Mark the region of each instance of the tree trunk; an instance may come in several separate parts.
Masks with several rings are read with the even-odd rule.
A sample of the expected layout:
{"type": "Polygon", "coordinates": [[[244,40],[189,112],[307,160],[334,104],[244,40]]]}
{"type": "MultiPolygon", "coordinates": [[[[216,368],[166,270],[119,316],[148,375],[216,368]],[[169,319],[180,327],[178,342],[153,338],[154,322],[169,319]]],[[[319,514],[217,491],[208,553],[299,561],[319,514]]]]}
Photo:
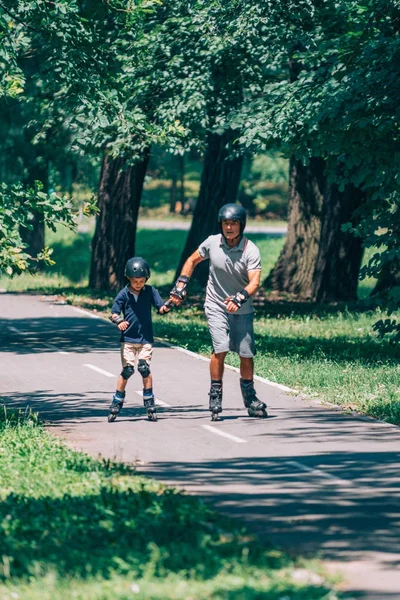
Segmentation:
{"type": "Polygon", "coordinates": [[[182,208],[181,210],[184,210],[185,202],[185,195],[184,178],[185,168],[184,155],[179,155],[178,159],[179,163],[180,185],[180,200],[182,208]]]}
{"type": "Polygon", "coordinates": [[[142,160],[133,166],[126,167],[125,161],[121,158],[113,159],[106,156],[103,161],[100,179],[98,198],[98,205],[100,212],[96,220],[96,227],[92,245],[91,269],[90,271],[89,286],[94,289],[108,289],[117,290],[125,285],[124,268],[127,259],[135,255],[135,244],[137,221],[143,185],[149,158],[149,152],[145,153],[142,160]]]}
{"type": "Polygon", "coordinates": [[[169,212],[171,213],[175,213],[176,209],[177,197],[177,175],[175,171],[176,170],[173,170],[172,175],[172,183],[170,191],[170,203],[169,212]]]}
{"type": "Polygon", "coordinates": [[[400,287],[400,266],[398,261],[395,261],[384,265],[382,269],[379,274],[377,282],[372,292],[371,291],[371,296],[380,295],[386,297],[389,293],[394,287],[400,287]]]}
{"type": "Polygon", "coordinates": [[[357,299],[358,277],[363,254],[362,239],[341,230],[341,226],[350,220],[354,222],[353,215],[355,211],[365,200],[365,193],[351,185],[346,186],[344,192],[340,192],[335,184],[326,185],[322,215],[321,234],[319,246],[319,251],[314,271],[312,294],[312,300],[319,302],[334,301],[348,301],[357,299]]]}
{"type": "Polygon", "coordinates": [[[351,219],[354,212],[364,200],[364,193],[350,185],[341,193],[336,185],[328,184],[324,175],[324,161],[314,157],[306,167],[298,161],[292,160],[290,167],[290,188],[288,233],[284,247],[276,265],[265,281],[264,286],[269,287],[274,291],[296,295],[299,299],[317,301],[345,301],[357,299],[358,274],[362,257],[362,243],[360,239],[341,231],[341,226],[351,219]]]}
{"type": "MultiPolygon", "coordinates": [[[[210,134],[205,155],[199,195],[194,212],[191,227],[177,268],[176,277],[178,276],[185,261],[198,247],[201,242],[209,236],[218,232],[218,224],[217,220],[218,212],[222,205],[229,202],[235,202],[237,196],[243,159],[242,157],[229,159],[228,143],[237,136],[231,131],[227,131],[222,135],[210,134]]],[[[205,284],[208,276],[208,263],[202,263],[195,268],[194,276],[201,284],[205,284]]]]}
{"type": "MultiPolygon", "coordinates": [[[[21,228],[21,238],[24,243],[27,244],[26,252],[34,258],[36,258],[45,247],[45,227],[42,214],[40,212],[34,211],[32,220],[31,221],[32,229],[21,228]]],[[[48,166],[47,162],[43,162],[32,167],[26,180],[26,184],[33,187],[36,180],[39,181],[43,184],[43,191],[47,193],[48,191],[48,166]]],[[[38,263],[38,269],[41,270],[45,265],[38,263]]]]}
{"type": "Polygon", "coordinates": [[[273,291],[277,291],[297,295],[303,298],[311,298],[313,281],[313,267],[317,258],[321,227],[321,217],[323,202],[323,161],[319,159],[311,159],[309,165],[305,166],[299,161],[292,159],[290,164],[288,221],[288,230],[285,244],[277,263],[265,281],[264,286],[271,287],[273,291]]]}

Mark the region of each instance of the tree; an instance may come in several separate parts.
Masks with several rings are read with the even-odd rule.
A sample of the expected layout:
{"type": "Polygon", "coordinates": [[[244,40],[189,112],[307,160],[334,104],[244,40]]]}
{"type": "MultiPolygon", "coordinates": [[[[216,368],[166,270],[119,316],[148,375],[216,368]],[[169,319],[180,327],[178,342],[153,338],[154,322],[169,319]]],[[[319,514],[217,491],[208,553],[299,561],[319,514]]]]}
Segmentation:
{"type": "MultiPolygon", "coordinates": [[[[0,272],[10,276],[27,271],[33,272],[37,267],[40,260],[50,264],[54,264],[51,259],[51,252],[50,248],[44,248],[36,257],[32,257],[26,250],[26,245],[23,241],[21,231],[32,229],[32,213],[39,213],[45,224],[53,230],[58,223],[64,224],[72,229],[76,227],[76,218],[78,213],[74,210],[69,200],[64,197],[59,197],[54,193],[49,195],[43,192],[40,184],[28,188],[19,183],[8,186],[4,183],[0,183],[0,272]]],[[[95,208],[92,204],[86,204],[83,209],[84,214],[91,214],[95,208]]]]}
{"type": "Polygon", "coordinates": [[[136,226],[141,194],[150,152],[146,152],[142,160],[131,166],[127,166],[124,159],[106,157],[103,162],[98,195],[98,204],[99,214],[97,218],[95,234],[93,240],[89,286],[94,289],[119,289],[124,279],[124,267],[127,258],[134,256],[135,252],[136,226]],[[111,213],[114,218],[109,218],[111,213]]]}
{"type": "MultiPolygon", "coordinates": [[[[289,63],[299,66],[296,78],[287,76],[286,81],[271,81],[265,88],[265,97],[242,109],[241,120],[249,123],[242,142],[250,148],[259,151],[272,144],[301,163],[309,174],[318,158],[324,160],[324,173],[329,187],[336,184],[337,190],[331,197],[338,207],[352,199],[355,207],[361,203],[360,208],[346,218],[353,221],[353,228],[343,223],[342,232],[358,233],[364,245],[377,242],[376,229],[378,222],[385,221],[387,230],[391,232],[394,206],[398,206],[398,168],[395,161],[399,151],[398,129],[399,109],[397,100],[399,93],[399,80],[395,73],[399,58],[399,8],[396,2],[363,0],[352,3],[310,3],[307,11],[303,2],[295,2],[300,21],[296,31],[296,44],[286,45],[286,53],[289,63]],[[337,203],[338,194],[344,194],[343,202],[337,203]],[[359,190],[355,199],[353,192],[355,188],[359,190]]],[[[325,282],[329,283],[329,274],[336,270],[331,266],[326,273],[325,282]]],[[[330,293],[314,293],[314,297],[332,297],[330,293]]],[[[335,203],[325,214],[335,214],[335,203]]],[[[322,272],[320,265],[315,264],[314,273],[322,272]]],[[[384,251],[378,260],[382,267],[385,255],[384,251]]],[[[313,253],[316,261],[322,253],[313,253]]],[[[327,220],[325,231],[331,226],[327,220]]],[[[312,188],[312,177],[307,186],[312,188]]]]}
{"type": "MultiPolygon", "coordinates": [[[[229,154],[229,145],[233,136],[233,131],[228,131],[224,135],[210,134],[204,159],[204,167],[202,172],[200,192],[194,212],[191,228],[177,268],[176,277],[178,276],[185,260],[199,245],[209,235],[217,233],[218,229],[217,217],[220,207],[227,202],[236,198],[239,184],[243,157],[232,158],[229,154]]],[[[196,270],[196,279],[204,285],[208,276],[208,266],[203,264],[198,266],[196,270]]]]}
{"type": "Polygon", "coordinates": [[[313,158],[305,166],[298,160],[292,160],[291,166],[288,232],[284,247],[276,265],[264,284],[281,293],[293,294],[300,298],[319,302],[340,300],[345,301],[354,300],[357,296],[357,284],[362,255],[362,247],[361,240],[341,230],[342,225],[347,222],[363,202],[364,193],[352,186],[347,186],[345,192],[339,192],[337,185],[328,183],[324,174],[324,163],[322,159],[313,158]]]}

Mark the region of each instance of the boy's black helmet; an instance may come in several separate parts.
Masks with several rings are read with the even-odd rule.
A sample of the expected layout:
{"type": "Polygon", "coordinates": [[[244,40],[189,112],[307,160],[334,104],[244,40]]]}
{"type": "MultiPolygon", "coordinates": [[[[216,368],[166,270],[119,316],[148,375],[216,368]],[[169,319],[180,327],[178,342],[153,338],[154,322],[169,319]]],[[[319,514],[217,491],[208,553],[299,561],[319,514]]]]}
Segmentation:
{"type": "Polygon", "coordinates": [[[148,264],[146,260],[141,257],[133,257],[126,262],[125,269],[124,273],[126,277],[133,278],[140,278],[145,277],[147,281],[150,276],[150,269],[148,264]]]}
{"type": "Polygon", "coordinates": [[[241,205],[230,203],[222,206],[219,211],[218,215],[218,219],[219,227],[222,234],[222,221],[227,220],[240,221],[240,234],[242,234],[245,228],[247,215],[245,209],[241,205]]]}

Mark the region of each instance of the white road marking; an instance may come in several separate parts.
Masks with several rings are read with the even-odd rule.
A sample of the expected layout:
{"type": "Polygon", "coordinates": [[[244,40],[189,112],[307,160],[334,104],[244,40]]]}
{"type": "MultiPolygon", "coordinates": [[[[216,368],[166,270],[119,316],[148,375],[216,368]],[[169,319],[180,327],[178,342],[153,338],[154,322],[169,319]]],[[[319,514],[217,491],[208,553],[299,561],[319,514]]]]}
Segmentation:
{"type": "Polygon", "coordinates": [[[79,313],[91,318],[98,319],[102,319],[103,321],[103,317],[93,314],[91,312],[72,306],[71,305],[72,310],[79,313]]]}
{"type": "MultiPolygon", "coordinates": [[[[159,398],[155,398],[155,404],[160,406],[163,407],[170,407],[172,406],[163,401],[158,399],[159,398]]],[[[134,392],[139,395],[141,397],[143,397],[143,393],[142,390],[138,390],[134,392]]]]}
{"type": "Polygon", "coordinates": [[[316,476],[323,477],[332,481],[332,483],[336,483],[339,485],[351,486],[355,484],[352,481],[343,479],[335,476],[331,474],[320,469],[316,469],[308,466],[296,461],[286,461],[287,465],[293,466],[303,471],[309,472],[316,475],[316,476]]]}
{"type": "Polygon", "coordinates": [[[56,351],[57,353],[67,355],[68,353],[69,352],[59,350],[56,346],[55,346],[51,344],[45,343],[43,345],[51,349],[56,351]]]}
{"type": "Polygon", "coordinates": [[[90,364],[85,364],[83,365],[95,371],[108,377],[112,377],[114,378],[117,376],[114,374],[109,372],[90,364]]]}
{"type": "MultiPolygon", "coordinates": [[[[67,354],[69,353],[65,351],[61,351],[60,349],[53,345],[48,343],[42,342],[39,340],[38,340],[40,344],[43,344],[44,346],[49,348],[55,351],[60,354],[67,354]]],[[[22,332],[18,329],[12,326],[8,325],[7,326],[9,330],[21,335],[22,335],[22,332]]]]}
{"type": "Polygon", "coordinates": [[[209,431],[213,433],[229,439],[237,443],[247,443],[247,440],[240,438],[225,432],[215,427],[208,425],[200,425],[204,428],[209,431]]]}

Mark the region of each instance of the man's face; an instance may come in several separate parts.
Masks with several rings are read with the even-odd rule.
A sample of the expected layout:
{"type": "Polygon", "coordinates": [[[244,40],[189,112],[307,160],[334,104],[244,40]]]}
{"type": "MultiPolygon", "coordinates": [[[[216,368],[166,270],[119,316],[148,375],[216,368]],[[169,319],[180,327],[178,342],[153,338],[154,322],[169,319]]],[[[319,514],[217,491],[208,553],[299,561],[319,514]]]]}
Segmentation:
{"type": "Polygon", "coordinates": [[[240,235],[240,222],[236,220],[226,219],[227,220],[222,220],[222,229],[224,237],[228,240],[232,240],[240,235]]]}
{"type": "Polygon", "coordinates": [[[129,278],[131,288],[138,292],[143,288],[146,282],[146,278],[144,277],[140,278],[129,278]]]}

